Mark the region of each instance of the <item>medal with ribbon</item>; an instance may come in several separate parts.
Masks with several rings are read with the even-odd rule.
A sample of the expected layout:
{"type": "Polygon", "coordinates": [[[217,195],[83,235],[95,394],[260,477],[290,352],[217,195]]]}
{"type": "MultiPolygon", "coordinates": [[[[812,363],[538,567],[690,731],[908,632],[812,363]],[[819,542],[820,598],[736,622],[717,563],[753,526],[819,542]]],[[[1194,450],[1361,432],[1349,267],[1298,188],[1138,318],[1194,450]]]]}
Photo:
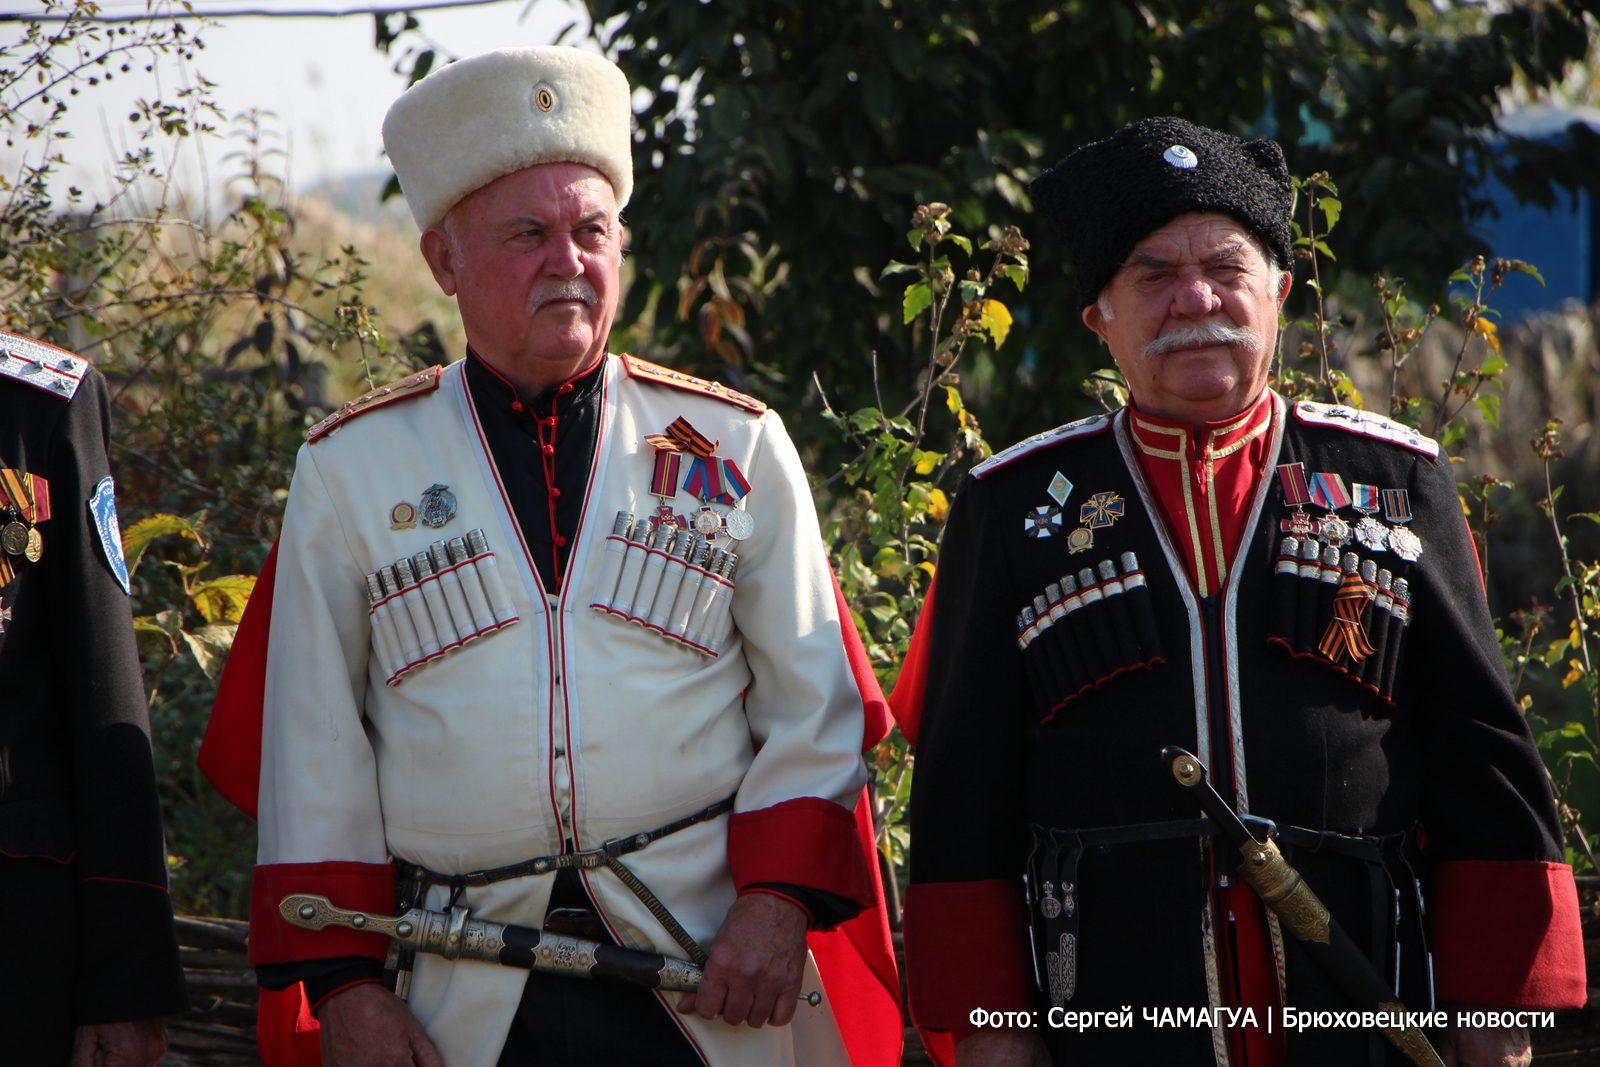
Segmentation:
{"type": "Polygon", "coordinates": [[[1354,482],[1351,486],[1351,505],[1362,517],[1355,525],[1354,534],[1357,540],[1370,551],[1385,551],[1388,547],[1388,528],[1374,517],[1380,506],[1380,489],[1375,485],[1354,482]]]}
{"type": "Polygon", "coordinates": [[[1304,506],[1312,500],[1303,462],[1288,463],[1277,466],[1284,502],[1295,510],[1290,517],[1280,522],[1280,530],[1298,538],[1305,538],[1313,532],[1314,526],[1310,517],[1305,514],[1304,506]]]}
{"type": "MultiPolygon", "coordinates": [[[[751,486],[734,460],[716,457],[717,442],[713,442],[680,416],[661,434],[647,434],[644,440],[657,450],[650,492],[664,501],[662,512],[668,511],[666,503],[676,496],[680,488],[701,500],[706,506],[696,524],[703,532],[711,524],[703,519],[706,513],[714,514],[709,507],[712,502],[734,508],[749,493],[751,486]],[[682,461],[688,457],[687,469],[682,461]]],[[[752,524],[745,513],[741,512],[742,518],[728,525],[729,534],[737,539],[748,537],[752,524]]],[[[717,526],[721,526],[726,517],[717,517],[717,526]]]]}
{"type": "Polygon", "coordinates": [[[1330,513],[1317,522],[1317,538],[1326,545],[1338,547],[1347,543],[1351,537],[1350,526],[1336,514],[1338,510],[1350,505],[1350,499],[1341,476],[1337,473],[1320,472],[1313,474],[1310,484],[1312,504],[1326,509],[1330,513]]]}
{"type": "Polygon", "coordinates": [[[50,518],[48,483],[43,477],[4,467],[0,472],[0,587],[8,585],[15,574],[15,565],[10,557],[21,557],[35,563],[42,557],[43,539],[37,524],[50,518]]]}

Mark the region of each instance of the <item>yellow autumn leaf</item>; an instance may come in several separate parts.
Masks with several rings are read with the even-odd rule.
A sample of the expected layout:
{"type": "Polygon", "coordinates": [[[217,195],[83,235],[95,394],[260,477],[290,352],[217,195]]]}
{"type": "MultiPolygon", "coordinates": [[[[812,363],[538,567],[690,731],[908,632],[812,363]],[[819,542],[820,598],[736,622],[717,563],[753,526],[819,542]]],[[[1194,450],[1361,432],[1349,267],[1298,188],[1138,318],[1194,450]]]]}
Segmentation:
{"type": "Polygon", "coordinates": [[[1494,322],[1484,317],[1479,317],[1475,322],[1475,329],[1483,338],[1490,349],[1496,354],[1500,354],[1500,344],[1497,334],[1497,328],[1494,322]]]}
{"type": "Polygon", "coordinates": [[[1569,671],[1562,681],[1563,688],[1568,687],[1575,682],[1581,679],[1583,674],[1582,664],[1576,658],[1569,661],[1569,671]]]}
{"type": "Polygon", "coordinates": [[[1012,315],[1004,304],[992,298],[986,298],[983,302],[981,316],[981,324],[991,337],[996,348],[1002,346],[1013,323],[1012,315]]]}
{"type": "Polygon", "coordinates": [[[934,564],[928,561],[922,561],[916,566],[924,571],[931,577],[936,573],[936,568],[934,564]]]}
{"type": "Polygon", "coordinates": [[[943,521],[949,509],[949,501],[943,490],[935,488],[930,491],[930,501],[928,508],[930,516],[936,521],[943,521]]]}

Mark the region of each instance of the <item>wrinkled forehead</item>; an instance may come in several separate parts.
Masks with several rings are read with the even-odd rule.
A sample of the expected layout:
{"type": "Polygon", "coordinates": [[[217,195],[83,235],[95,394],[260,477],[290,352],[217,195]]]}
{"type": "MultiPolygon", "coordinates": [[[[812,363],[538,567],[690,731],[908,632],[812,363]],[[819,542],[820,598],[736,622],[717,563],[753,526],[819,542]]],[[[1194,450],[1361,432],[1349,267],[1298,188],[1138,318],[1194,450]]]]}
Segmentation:
{"type": "Polygon", "coordinates": [[[1240,255],[1264,264],[1271,261],[1264,244],[1244,223],[1229,215],[1210,212],[1181,214],[1153,231],[1136,243],[1125,264],[1156,262],[1167,264],[1204,263],[1240,255]]]}
{"type": "Polygon", "coordinates": [[[532,165],[503,176],[469,194],[453,207],[444,220],[447,228],[474,225],[498,226],[511,219],[535,220],[546,226],[556,227],[600,219],[615,225],[619,215],[615,190],[609,179],[595,168],[575,162],[555,162],[532,165]]]}

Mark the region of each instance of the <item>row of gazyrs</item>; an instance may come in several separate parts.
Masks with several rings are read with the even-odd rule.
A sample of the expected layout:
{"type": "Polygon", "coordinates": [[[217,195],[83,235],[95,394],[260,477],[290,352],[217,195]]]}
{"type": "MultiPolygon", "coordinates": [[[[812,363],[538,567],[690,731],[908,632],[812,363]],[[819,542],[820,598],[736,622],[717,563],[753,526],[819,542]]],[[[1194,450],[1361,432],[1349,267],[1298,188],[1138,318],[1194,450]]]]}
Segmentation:
{"type": "Polygon", "coordinates": [[[1392,704],[1402,648],[1412,618],[1409,580],[1337,546],[1324,545],[1311,538],[1302,539],[1283,537],[1275,565],[1277,585],[1271,622],[1272,639],[1297,655],[1316,658],[1373,691],[1392,704]],[[1341,597],[1351,597],[1349,608],[1342,612],[1335,608],[1341,597]],[[1343,625],[1348,631],[1347,639],[1335,640],[1335,630],[1343,625]]]}
{"type": "Polygon", "coordinates": [[[593,609],[618,617],[709,657],[716,657],[732,632],[731,602],[738,556],[733,550],[714,547],[694,529],[683,529],[673,523],[645,518],[636,521],[630,512],[618,512],[608,541],[593,609]]]}
{"type": "Polygon", "coordinates": [[[411,672],[479,638],[518,621],[493,552],[489,550],[484,532],[480,527],[460,537],[434,542],[427,550],[400,559],[365,576],[376,651],[389,686],[396,686],[411,672]]]}

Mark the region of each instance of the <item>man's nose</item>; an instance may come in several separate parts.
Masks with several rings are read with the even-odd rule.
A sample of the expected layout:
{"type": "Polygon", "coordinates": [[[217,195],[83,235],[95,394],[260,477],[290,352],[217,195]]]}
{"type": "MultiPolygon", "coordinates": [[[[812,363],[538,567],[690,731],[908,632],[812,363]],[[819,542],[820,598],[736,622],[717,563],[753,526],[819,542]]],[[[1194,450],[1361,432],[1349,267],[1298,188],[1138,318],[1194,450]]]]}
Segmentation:
{"type": "Polygon", "coordinates": [[[543,271],[548,275],[571,279],[583,273],[583,264],[575,237],[570,233],[549,234],[545,242],[546,257],[543,271]]]}
{"type": "Polygon", "coordinates": [[[1198,319],[1209,315],[1221,308],[1221,299],[1214,291],[1208,279],[1202,273],[1196,272],[1181,277],[1173,299],[1173,311],[1176,316],[1198,319]]]}

